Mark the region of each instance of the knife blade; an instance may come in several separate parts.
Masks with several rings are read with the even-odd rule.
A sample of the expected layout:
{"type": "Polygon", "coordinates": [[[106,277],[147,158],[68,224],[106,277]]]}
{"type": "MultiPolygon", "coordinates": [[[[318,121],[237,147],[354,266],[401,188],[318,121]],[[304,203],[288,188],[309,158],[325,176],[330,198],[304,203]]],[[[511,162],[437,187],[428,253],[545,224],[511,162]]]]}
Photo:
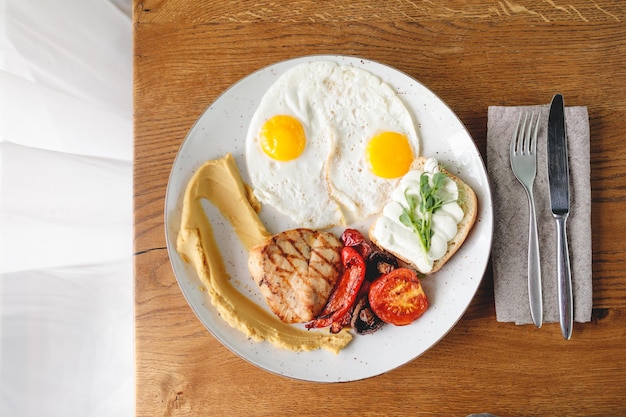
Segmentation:
{"type": "Polygon", "coordinates": [[[566,225],[570,209],[569,182],[569,173],[564,100],[561,94],[556,94],[553,98],[551,103],[548,124],[547,154],[550,197],[550,204],[553,217],[556,222],[557,248],[557,281],[560,325],[563,336],[567,341],[571,338],[573,323],[573,300],[569,254],[566,225]]]}

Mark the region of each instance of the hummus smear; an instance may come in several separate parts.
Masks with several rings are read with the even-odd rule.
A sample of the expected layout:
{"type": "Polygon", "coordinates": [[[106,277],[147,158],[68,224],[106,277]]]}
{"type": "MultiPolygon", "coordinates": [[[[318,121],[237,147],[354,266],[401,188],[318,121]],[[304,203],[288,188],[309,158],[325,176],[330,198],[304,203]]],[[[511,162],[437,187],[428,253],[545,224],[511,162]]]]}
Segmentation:
{"type": "Polygon", "coordinates": [[[201,199],[206,199],[219,209],[223,216],[228,219],[242,243],[247,250],[268,238],[270,234],[260,220],[254,207],[259,207],[251,191],[244,186],[232,154],[227,154],[222,158],[209,161],[199,168],[188,183],[184,197],[180,231],[177,238],[177,251],[183,260],[193,265],[211,300],[223,319],[231,326],[241,331],[248,337],[256,341],[266,340],[278,347],[295,351],[301,351],[325,348],[337,353],[352,340],[352,335],[346,330],[336,334],[325,333],[304,330],[282,322],[275,316],[243,295],[232,286],[212,230],[211,224],[201,204],[201,199]]]}

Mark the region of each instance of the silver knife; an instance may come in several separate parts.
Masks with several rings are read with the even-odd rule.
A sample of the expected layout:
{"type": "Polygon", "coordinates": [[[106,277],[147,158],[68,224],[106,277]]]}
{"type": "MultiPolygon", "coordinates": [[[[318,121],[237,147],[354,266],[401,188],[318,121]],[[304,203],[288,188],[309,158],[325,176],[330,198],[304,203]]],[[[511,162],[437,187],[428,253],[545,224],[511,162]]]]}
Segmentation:
{"type": "Polygon", "coordinates": [[[563,336],[567,341],[571,338],[573,323],[573,301],[570,264],[567,237],[566,222],[570,211],[569,190],[569,176],[566,125],[564,113],[565,109],[562,95],[558,94],[553,97],[550,109],[548,125],[547,156],[551,211],[556,222],[557,240],[557,280],[560,323],[563,336]]]}

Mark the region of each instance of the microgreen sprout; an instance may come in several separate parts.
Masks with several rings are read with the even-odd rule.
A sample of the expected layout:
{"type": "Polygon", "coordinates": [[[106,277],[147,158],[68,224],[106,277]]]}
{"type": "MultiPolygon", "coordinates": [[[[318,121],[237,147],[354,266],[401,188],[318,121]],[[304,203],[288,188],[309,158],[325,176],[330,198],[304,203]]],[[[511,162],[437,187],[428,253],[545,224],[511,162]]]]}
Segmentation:
{"type": "Polygon", "coordinates": [[[403,207],[403,211],[399,218],[400,222],[414,231],[418,237],[425,253],[429,252],[433,233],[432,228],[432,219],[433,213],[446,204],[450,202],[445,200],[440,191],[445,185],[446,179],[446,175],[440,172],[436,172],[432,177],[432,187],[429,176],[423,172],[420,177],[420,189],[419,196],[409,193],[409,188],[405,189],[404,194],[408,207],[403,207]]]}

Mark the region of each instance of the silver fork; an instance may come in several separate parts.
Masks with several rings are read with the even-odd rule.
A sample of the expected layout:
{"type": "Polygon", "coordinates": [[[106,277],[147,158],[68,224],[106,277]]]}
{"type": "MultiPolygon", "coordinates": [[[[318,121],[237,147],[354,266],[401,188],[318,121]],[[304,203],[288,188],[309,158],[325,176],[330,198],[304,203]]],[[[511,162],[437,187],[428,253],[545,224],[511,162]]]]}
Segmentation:
{"type": "Polygon", "coordinates": [[[533,191],[533,186],[536,175],[536,157],[537,133],[539,125],[539,114],[536,120],[534,130],[532,130],[534,111],[528,121],[528,114],[520,115],[510,146],[510,157],[512,170],[518,180],[523,186],[527,194],[529,203],[528,281],[528,287],[531,315],[534,323],[539,329],[542,325],[543,315],[541,273],[535,206],[533,191]]]}

